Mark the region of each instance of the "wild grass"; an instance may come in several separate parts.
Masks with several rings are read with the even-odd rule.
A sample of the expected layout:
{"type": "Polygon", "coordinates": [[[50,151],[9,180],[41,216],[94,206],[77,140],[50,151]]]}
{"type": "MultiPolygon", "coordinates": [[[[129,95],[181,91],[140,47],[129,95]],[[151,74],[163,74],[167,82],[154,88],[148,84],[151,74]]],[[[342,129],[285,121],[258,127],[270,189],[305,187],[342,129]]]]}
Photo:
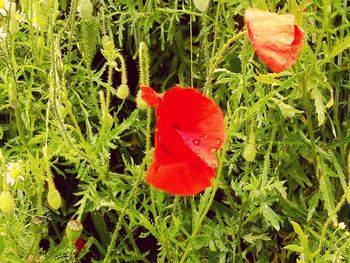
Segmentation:
{"type": "Polygon", "coordinates": [[[5,1],[8,5],[1,9],[0,59],[0,130],[1,144],[0,167],[0,189],[11,193],[16,208],[10,213],[0,212],[0,262],[44,262],[332,262],[346,262],[350,260],[349,224],[350,176],[350,93],[349,54],[350,6],[347,0],[291,1],[260,1],[212,0],[204,13],[197,9],[192,1],[126,0],[111,1],[79,0],[23,0],[5,1]],[[154,116],[151,109],[143,110],[135,106],[139,84],[150,85],[161,93],[173,86],[196,87],[216,102],[224,112],[228,138],[218,155],[219,165],[212,187],[193,197],[175,197],[152,188],[145,181],[145,172],[153,157],[154,116]],[[251,6],[273,12],[292,13],[305,34],[303,49],[295,66],[278,74],[272,73],[256,55],[248,39],[244,25],[244,11],[251,6]],[[79,254],[64,234],[67,222],[79,219],[84,227],[81,237],[87,243],[79,254]],[[19,163],[20,173],[13,185],[8,184],[9,163],[19,163]],[[131,94],[125,99],[119,99],[120,85],[127,85],[131,94]],[[56,197],[48,201],[48,195],[56,197]],[[52,209],[55,203],[60,209],[52,209]]]}

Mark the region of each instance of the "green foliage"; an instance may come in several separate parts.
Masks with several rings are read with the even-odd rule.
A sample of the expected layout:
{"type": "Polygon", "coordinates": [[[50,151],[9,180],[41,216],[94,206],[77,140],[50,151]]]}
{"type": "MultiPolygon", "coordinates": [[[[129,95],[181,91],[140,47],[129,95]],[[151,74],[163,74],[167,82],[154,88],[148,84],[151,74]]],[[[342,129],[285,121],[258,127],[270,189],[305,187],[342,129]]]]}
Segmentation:
{"type": "Polygon", "coordinates": [[[0,262],[97,262],[316,262],[348,262],[350,253],[349,223],[350,207],[346,200],[349,195],[350,91],[349,66],[350,29],[348,1],[239,1],[235,0],[211,1],[110,0],[98,1],[87,0],[57,1],[5,1],[12,5],[1,10],[0,53],[0,192],[14,200],[7,214],[0,210],[0,262]],[[173,197],[150,187],[143,178],[153,155],[151,141],[154,131],[151,109],[143,110],[138,84],[151,85],[162,92],[175,85],[195,86],[216,101],[225,113],[228,137],[225,146],[218,154],[220,164],[212,187],[195,197],[173,197]],[[295,66],[278,74],[270,73],[251,47],[243,24],[245,10],[251,5],[266,10],[293,13],[305,34],[303,49],[295,66]],[[86,246],[79,253],[63,233],[70,220],[80,220],[84,227],[81,236],[86,246]],[[52,201],[46,200],[53,182],[59,204],[52,208],[52,201]],[[33,222],[39,218],[41,227],[33,227],[33,222]],[[17,179],[9,176],[19,173],[17,179]]]}

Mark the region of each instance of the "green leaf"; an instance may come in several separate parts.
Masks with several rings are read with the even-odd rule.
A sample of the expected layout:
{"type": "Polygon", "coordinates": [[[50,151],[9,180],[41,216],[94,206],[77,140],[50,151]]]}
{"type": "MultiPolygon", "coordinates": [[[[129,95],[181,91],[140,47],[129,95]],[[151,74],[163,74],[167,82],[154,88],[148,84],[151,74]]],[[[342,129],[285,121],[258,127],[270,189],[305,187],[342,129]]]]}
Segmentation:
{"type": "Polygon", "coordinates": [[[81,30],[78,35],[78,47],[82,55],[83,61],[85,65],[85,66],[90,67],[91,64],[93,59],[96,52],[96,47],[99,43],[99,22],[97,18],[93,17],[87,20],[83,20],[81,23],[81,30]]]}
{"type": "Polygon", "coordinates": [[[254,235],[252,234],[254,233],[250,233],[242,237],[245,241],[252,244],[256,243],[257,240],[262,240],[267,241],[272,239],[266,234],[254,235]]]}
{"type": "Polygon", "coordinates": [[[278,216],[268,205],[265,204],[261,206],[262,211],[263,215],[268,223],[278,231],[280,230],[280,226],[279,224],[280,218],[278,216]]]}
{"type": "Polygon", "coordinates": [[[109,234],[107,226],[103,218],[99,212],[97,211],[92,211],[91,214],[94,226],[98,233],[102,244],[103,244],[104,247],[108,247],[110,238],[110,234],[109,234]]]}
{"type": "Polygon", "coordinates": [[[2,236],[0,236],[0,254],[2,254],[5,248],[5,238],[2,236]]]}
{"type": "Polygon", "coordinates": [[[320,190],[322,198],[324,202],[325,207],[327,210],[329,215],[331,214],[335,207],[334,202],[335,204],[335,199],[332,192],[333,187],[329,180],[329,179],[325,171],[319,164],[319,160],[318,159],[317,165],[319,176],[320,190]]]}
{"type": "Polygon", "coordinates": [[[312,88],[311,95],[312,99],[314,99],[315,103],[316,110],[318,122],[319,127],[320,126],[324,123],[325,119],[325,107],[323,103],[324,98],[322,94],[319,89],[315,86],[312,88]]]}
{"type": "Polygon", "coordinates": [[[283,248],[285,249],[296,252],[302,254],[304,251],[304,249],[300,246],[293,244],[289,245],[288,245],[283,248]]]}
{"type": "Polygon", "coordinates": [[[343,52],[345,50],[349,48],[350,48],[350,35],[348,35],[341,41],[337,41],[337,43],[331,48],[331,52],[328,55],[325,60],[322,61],[322,64],[326,63],[330,61],[336,56],[343,52]]]}
{"type": "Polygon", "coordinates": [[[309,201],[309,206],[307,220],[308,223],[311,219],[315,211],[318,206],[319,202],[321,198],[321,194],[320,192],[316,192],[311,198],[309,201]]]}
{"type": "Polygon", "coordinates": [[[301,244],[303,248],[304,249],[308,251],[308,239],[307,235],[305,235],[299,224],[293,221],[290,221],[290,222],[292,225],[294,230],[298,235],[300,239],[301,243],[301,244]]]}

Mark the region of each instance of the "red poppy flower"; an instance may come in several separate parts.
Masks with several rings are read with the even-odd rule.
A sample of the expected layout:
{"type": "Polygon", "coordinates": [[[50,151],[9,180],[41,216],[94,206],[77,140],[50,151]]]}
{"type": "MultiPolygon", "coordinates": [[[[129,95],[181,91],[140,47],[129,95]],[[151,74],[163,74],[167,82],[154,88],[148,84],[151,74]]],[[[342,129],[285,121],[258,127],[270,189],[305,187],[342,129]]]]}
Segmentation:
{"type": "Polygon", "coordinates": [[[75,243],[75,246],[78,253],[79,253],[84,249],[85,245],[85,241],[83,239],[79,238],[78,238],[75,243]]]}
{"type": "Polygon", "coordinates": [[[303,31],[295,23],[295,19],[294,15],[288,14],[279,15],[279,14],[263,11],[256,9],[247,9],[245,13],[245,18],[248,30],[248,36],[257,54],[267,65],[273,72],[277,73],[282,71],[287,68],[291,67],[295,62],[302,48],[303,40],[303,31]]]}
{"type": "Polygon", "coordinates": [[[155,140],[155,152],[153,161],[147,172],[146,179],[153,186],[166,192],[176,195],[193,195],[202,191],[207,187],[211,186],[211,179],[216,175],[215,170],[218,164],[215,154],[222,145],[225,139],[225,130],[223,113],[213,100],[204,96],[197,90],[190,88],[174,87],[163,95],[159,95],[151,87],[141,87],[142,91],[142,98],[151,106],[156,108],[156,114],[157,118],[155,140]]]}

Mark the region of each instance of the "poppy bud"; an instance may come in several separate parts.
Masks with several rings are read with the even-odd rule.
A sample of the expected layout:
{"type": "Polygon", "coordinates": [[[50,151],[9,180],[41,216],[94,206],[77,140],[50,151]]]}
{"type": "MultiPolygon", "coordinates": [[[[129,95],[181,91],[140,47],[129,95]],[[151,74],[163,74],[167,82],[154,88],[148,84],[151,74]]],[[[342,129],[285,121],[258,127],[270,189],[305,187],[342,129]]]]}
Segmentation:
{"type": "Polygon", "coordinates": [[[66,234],[69,241],[69,242],[74,243],[77,241],[80,236],[83,229],[83,226],[79,220],[72,220],[68,222],[66,229],[66,234]]]}
{"type": "Polygon", "coordinates": [[[31,224],[31,228],[34,233],[37,234],[41,233],[43,231],[43,227],[45,222],[45,218],[41,216],[36,216],[32,219],[31,224]]]}
{"type": "Polygon", "coordinates": [[[203,14],[206,11],[210,3],[210,0],[193,0],[193,2],[197,9],[199,9],[203,14]]]}
{"type": "Polygon", "coordinates": [[[142,98],[142,92],[143,91],[139,90],[136,96],[136,100],[137,108],[139,108],[141,110],[145,110],[148,106],[148,105],[142,98]]]}
{"type": "Polygon", "coordinates": [[[0,193],[0,209],[3,213],[7,214],[11,213],[14,209],[15,206],[13,197],[9,191],[4,191],[0,193]]]}
{"type": "Polygon", "coordinates": [[[122,84],[118,87],[117,92],[117,97],[123,100],[129,95],[129,89],[127,85],[126,84],[122,84]]]}
{"type": "Polygon", "coordinates": [[[49,188],[47,196],[47,200],[51,208],[55,210],[59,209],[61,206],[61,196],[57,189],[56,188],[53,181],[51,179],[48,184],[49,188]]]}
{"type": "Polygon", "coordinates": [[[243,154],[244,159],[248,162],[251,162],[255,160],[256,154],[257,150],[256,152],[255,134],[252,128],[251,131],[249,135],[248,143],[247,143],[245,148],[243,154]]]}

